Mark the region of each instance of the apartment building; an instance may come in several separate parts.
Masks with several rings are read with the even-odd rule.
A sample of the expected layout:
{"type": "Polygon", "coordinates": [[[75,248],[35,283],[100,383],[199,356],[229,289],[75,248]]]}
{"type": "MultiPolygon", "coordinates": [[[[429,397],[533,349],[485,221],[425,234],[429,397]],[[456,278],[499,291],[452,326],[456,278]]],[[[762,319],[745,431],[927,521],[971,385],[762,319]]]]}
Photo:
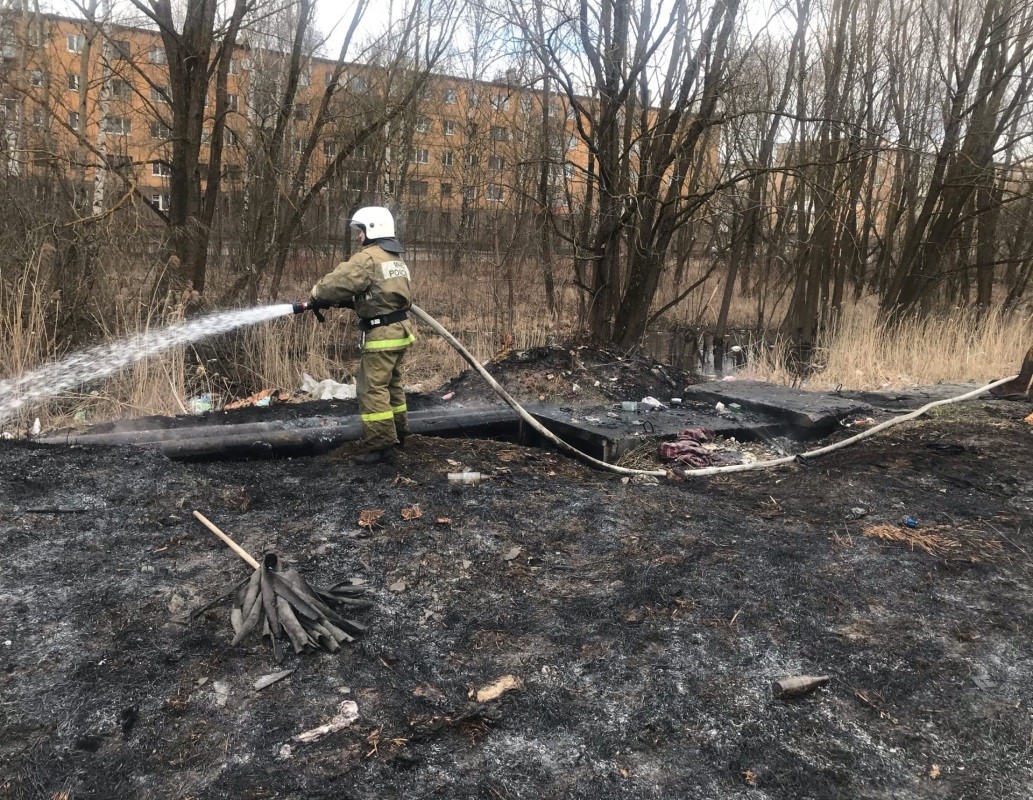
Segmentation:
{"type": "MultiPolygon", "coordinates": [[[[564,99],[522,86],[513,73],[490,81],[432,75],[418,100],[344,159],[321,213],[339,217],[358,204],[383,203],[402,210],[409,234],[420,238],[451,237],[493,225],[511,225],[513,217],[534,211],[544,154],[551,207],[561,217],[576,205],[587,155],[574,132],[573,117],[564,99]]],[[[112,25],[101,31],[83,20],[51,15],[25,17],[12,15],[0,20],[0,84],[3,101],[0,111],[0,167],[6,175],[33,180],[63,177],[95,200],[99,190],[108,204],[130,191],[162,210],[167,209],[171,126],[166,55],[160,36],[153,30],[112,25]]],[[[229,67],[227,118],[222,180],[229,201],[246,191],[248,173],[257,158],[255,143],[279,113],[285,63],[283,54],[241,45],[229,67]]],[[[347,65],[335,93],[333,121],[321,130],[319,144],[307,169],[312,180],[354,142],[353,130],[381,103],[386,75],[366,65],[347,65]]],[[[310,139],[313,117],[333,76],[335,62],[312,57],[303,70],[282,155],[288,174],[310,139]]],[[[209,179],[202,159],[200,181],[209,179]]],[[[215,113],[211,100],[205,113],[215,113]]]]}

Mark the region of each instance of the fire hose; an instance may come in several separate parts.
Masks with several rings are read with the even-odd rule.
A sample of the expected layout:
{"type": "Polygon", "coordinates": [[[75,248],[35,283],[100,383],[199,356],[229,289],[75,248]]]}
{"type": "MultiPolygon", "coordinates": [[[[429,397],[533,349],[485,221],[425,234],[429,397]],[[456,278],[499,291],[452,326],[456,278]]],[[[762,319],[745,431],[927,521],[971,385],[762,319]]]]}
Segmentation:
{"type": "MultiPolygon", "coordinates": [[[[484,368],[476,358],[446,329],[435,319],[414,303],[409,310],[451,345],[459,354],[513,410],[521,420],[562,451],[596,468],[623,475],[665,478],[672,472],[679,477],[700,477],[773,468],[793,463],[802,463],[847,447],[895,426],[915,419],[938,407],[970,400],[1016,379],[1014,375],[955,397],[931,402],[911,412],[892,418],[841,441],[799,454],[745,464],[686,469],[668,469],[646,470],[623,467],[597,459],[581,451],[554,434],[521,406],[484,368]]],[[[294,304],[295,314],[310,310],[323,322],[319,309],[326,306],[306,302],[294,304]]]]}

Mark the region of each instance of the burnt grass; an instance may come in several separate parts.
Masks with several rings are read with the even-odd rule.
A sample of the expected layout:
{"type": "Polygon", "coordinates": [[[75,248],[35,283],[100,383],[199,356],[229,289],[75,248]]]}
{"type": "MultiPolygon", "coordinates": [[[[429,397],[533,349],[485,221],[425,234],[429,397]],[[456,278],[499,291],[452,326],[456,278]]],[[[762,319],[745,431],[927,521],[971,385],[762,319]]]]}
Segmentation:
{"type": "Polygon", "coordinates": [[[497,442],[413,438],[394,467],[357,468],[340,457],[205,464],[176,463],[144,450],[0,444],[0,798],[123,798],[1025,798],[1030,796],[1033,674],[1033,477],[1028,404],[976,403],[901,427],[813,463],[762,473],[642,485],[581,467],[553,453],[497,442]],[[376,607],[358,616],[371,626],[366,638],[337,654],[288,655],[279,667],[257,637],[231,648],[228,602],[190,622],[187,616],[249,570],[189,515],[202,510],[254,554],[272,547],[318,584],[351,574],[367,578],[376,607]],[[866,525],[897,524],[908,514],[961,542],[948,559],[863,535],[866,525]],[[350,698],[361,715],[352,726],[279,756],[292,737],[329,719],[350,698]],[[796,674],[830,675],[831,683],[789,703],[772,697],[770,681],[796,674]],[[445,475],[459,463],[492,476],[479,486],[450,487],[445,475]],[[523,685],[481,705],[470,694],[507,674],[523,685]],[[259,693],[251,685],[260,675],[294,667],[292,676],[259,693]],[[358,528],[359,513],[383,509],[380,528],[358,528]],[[417,503],[423,516],[406,522],[401,512],[417,503]]]}

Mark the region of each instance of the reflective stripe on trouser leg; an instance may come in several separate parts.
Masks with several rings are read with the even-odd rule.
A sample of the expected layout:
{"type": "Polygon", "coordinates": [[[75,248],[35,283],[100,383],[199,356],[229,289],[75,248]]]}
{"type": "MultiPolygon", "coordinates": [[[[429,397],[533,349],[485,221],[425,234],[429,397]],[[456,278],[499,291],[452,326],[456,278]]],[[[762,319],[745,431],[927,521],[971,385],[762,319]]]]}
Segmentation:
{"type": "Polygon", "coordinates": [[[390,387],[396,371],[396,365],[403,353],[399,352],[372,351],[362,353],[357,381],[357,393],[365,443],[369,449],[381,449],[391,447],[398,442],[392,408],[390,387]]]}

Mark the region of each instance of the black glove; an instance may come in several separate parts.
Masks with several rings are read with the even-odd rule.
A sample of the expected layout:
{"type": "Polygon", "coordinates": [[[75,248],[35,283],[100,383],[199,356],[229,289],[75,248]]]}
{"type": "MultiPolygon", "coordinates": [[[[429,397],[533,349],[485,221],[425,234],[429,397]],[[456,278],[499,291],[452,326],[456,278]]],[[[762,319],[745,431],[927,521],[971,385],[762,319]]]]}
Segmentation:
{"type": "Polygon", "coordinates": [[[322,309],[334,307],[335,304],[329,301],[310,296],[306,302],[307,308],[314,311],[322,309]]]}

